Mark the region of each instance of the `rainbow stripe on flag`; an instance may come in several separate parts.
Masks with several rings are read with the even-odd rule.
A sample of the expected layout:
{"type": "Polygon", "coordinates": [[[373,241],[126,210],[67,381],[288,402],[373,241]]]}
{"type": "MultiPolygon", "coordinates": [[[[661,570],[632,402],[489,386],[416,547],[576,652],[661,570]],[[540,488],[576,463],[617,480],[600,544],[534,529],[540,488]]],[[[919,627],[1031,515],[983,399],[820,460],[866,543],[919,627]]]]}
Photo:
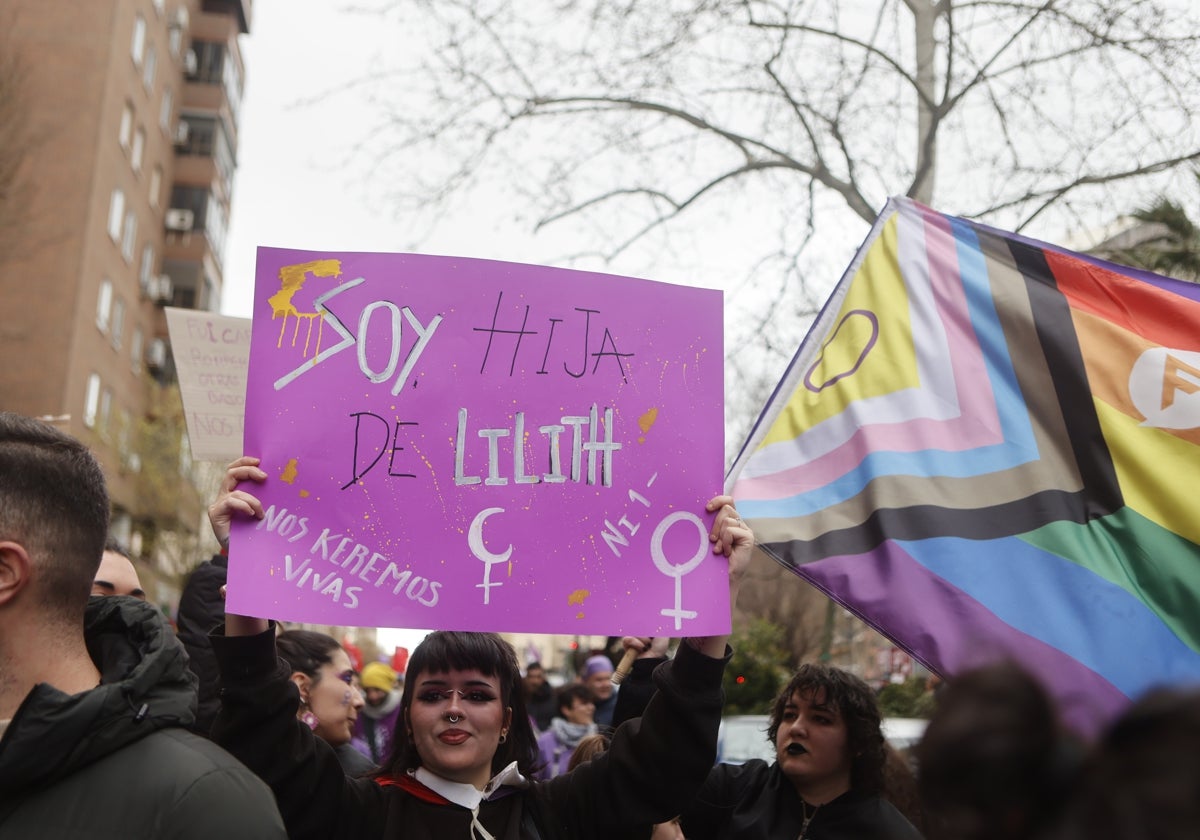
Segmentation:
{"type": "Polygon", "coordinates": [[[1115,265],[937,212],[906,199],[891,199],[823,309],[760,417],[731,472],[732,491],[764,550],[944,676],[1003,655],[1028,666],[1057,695],[1069,723],[1089,734],[1153,684],[1200,681],[1200,287],[1115,265]]]}

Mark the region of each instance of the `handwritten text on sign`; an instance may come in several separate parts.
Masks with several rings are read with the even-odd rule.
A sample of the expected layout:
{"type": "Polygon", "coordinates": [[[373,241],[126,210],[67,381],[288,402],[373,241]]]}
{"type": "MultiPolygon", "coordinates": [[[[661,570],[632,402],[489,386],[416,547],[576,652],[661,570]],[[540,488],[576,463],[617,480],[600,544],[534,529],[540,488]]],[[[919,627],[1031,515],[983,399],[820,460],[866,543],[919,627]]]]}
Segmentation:
{"type": "Polygon", "coordinates": [[[203,311],[167,307],[165,311],[186,420],[192,456],[196,459],[228,462],[242,455],[243,437],[243,416],[251,323],[249,319],[223,316],[203,311]]]}
{"type": "Polygon", "coordinates": [[[723,451],[721,293],[615,276],[489,261],[398,254],[318,253],[260,248],[246,408],[246,452],[260,457],[271,479],[256,490],[266,509],[265,520],[235,527],[229,609],[252,614],[330,624],[567,633],[709,634],[728,630],[726,562],[710,553],[703,503],[721,488],[723,451]]]}

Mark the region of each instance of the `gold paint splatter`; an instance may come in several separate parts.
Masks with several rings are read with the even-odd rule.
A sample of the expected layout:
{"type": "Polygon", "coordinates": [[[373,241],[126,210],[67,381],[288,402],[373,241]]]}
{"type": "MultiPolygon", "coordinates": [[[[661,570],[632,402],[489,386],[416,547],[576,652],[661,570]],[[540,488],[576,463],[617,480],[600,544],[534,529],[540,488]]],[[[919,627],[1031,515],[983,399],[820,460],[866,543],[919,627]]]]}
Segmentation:
{"type": "Polygon", "coordinates": [[[299,459],[291,458],[285,465],[281,473],[280,478],[284,483],[293,484],[297,478],[298,472],[297,465],[299,459]]]}
{"type": "Polygon", "coordinates": [[[583,619],[586,615],[581,611],[576,614],[576,618],[579,619],[583,619]]]}
{"type": "Polygon", "coordinates": [[[280,285],[279,291],[268,298],[268,302],[272,307],[272,319],[283,317],[277,347],[282,347],[289,316],[296,318],[291,344],[294,348],[297,341],[300,322],[305,319],[308,323],[303,355],[308,356],[312,335],[312,325],[315,320],[318,325],[318,335],[312,361],[314,364],[320,351],[321,337],[324,320],[318,312],[299,312],[292,301],[295,296],[305,284],[306,275],[311,273],[313,276],[338,278],[341,274],[341,262],[335,259],[324,259],[305,263],[280,267],[278,274],[280,285]]]}
{"type": "Polygon", "coordinates": [[[657,419],[658,411],[657,407],[652,407],[638,418],[638,424],[643,435],[638,438],[639,443],[645,443],[645,437],[654,425],[657,419]]]}
{"type": "Polygon", "coordinates": [[[571,593],[568,598],[568,605],[583,605],[590,593],[590,591],[585,589],[578,589],[571,593]]]}
{"type": "Polygon", "coordinates": [[[302,488],[299,492],[299,496],[302,498],[307,498],[310,496],[310,492],[302,488]]]}
{"type": "Polygon", "coordinates": [[[512,577],[513,565],[513,561],[510,560],[507,564],[507,575],[510,579],[512,577]]]}

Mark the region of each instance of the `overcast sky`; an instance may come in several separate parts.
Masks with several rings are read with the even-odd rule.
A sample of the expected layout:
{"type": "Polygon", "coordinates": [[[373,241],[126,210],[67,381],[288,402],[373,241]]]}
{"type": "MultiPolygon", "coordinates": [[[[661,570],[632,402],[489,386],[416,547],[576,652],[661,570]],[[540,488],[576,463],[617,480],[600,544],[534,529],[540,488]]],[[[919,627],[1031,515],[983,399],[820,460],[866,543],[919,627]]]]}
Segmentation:
{"type": "Polygon", "coordinates": [[[543,260],[547,246],[516,227],[500,209],[483,201],[469,217],[458,214],[431,234],[418,236],[388,209],[369,205],[362,173],[348,171],[346,161],[371,120],[363,101],[351,93],[318,96],[360,76],[383,50],[404,48],[395,42],[394,29],[384,34],[369,15],[345,13],[336,0],[255,0],[251,33],[242,42],[246,64],[246,90],[240,114],[238,164],[225,262],[222,313],[250,317],[256,249],[259,245],[320,250],[408,251],[536,262],[543,260]]]}

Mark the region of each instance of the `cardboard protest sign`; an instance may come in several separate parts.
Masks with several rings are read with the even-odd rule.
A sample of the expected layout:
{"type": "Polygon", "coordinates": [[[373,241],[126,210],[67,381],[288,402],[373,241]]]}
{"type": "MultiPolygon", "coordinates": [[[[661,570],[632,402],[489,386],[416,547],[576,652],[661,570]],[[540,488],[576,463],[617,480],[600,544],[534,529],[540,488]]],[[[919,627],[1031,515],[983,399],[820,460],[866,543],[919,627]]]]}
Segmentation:
{"type": "Polygon", "coordinates": [[[711,553],[704,502],[721,489],[723,454],[722,293],[609,275],[499,262],[402,254],[312,252],[259,248],[246,412],[246,453],[260,457],[270,480],[254,489],[266,508],[265,520],[234,525],[228,610],[283,619],[349,625],[566,633],[708,634],[728,631],[727,561],[711,553]]]}
{"type": "Polygon", "coordinates": [[[229,317],[201,311],[166,307],[165,312],[186,420],[192,457],[201,460],[228,462],[240,456],[243,450],[243,417],[251,328],[251,319],[229,317]]]}

